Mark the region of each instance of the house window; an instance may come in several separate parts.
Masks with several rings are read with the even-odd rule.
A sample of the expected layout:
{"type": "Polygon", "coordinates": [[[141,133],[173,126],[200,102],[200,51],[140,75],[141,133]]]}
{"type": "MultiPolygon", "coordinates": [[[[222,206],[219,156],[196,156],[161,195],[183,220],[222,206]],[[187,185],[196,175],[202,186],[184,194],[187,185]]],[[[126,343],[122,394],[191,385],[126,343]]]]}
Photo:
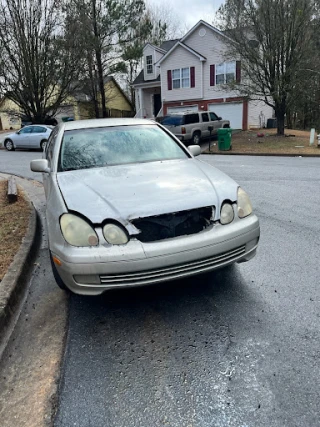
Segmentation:
{"type": "Polygon", "coordinates": [[[189,68],[184,68],[172,70],[172,85],[173,89],[185,88],[189,88],[190,86],[190,68],[188,67],[189,68]]]}
{"type": "Polygon", "coordinates": [[[236,81],[236,62],[234,61],[232,62],[228,62],[220,64],[216,66],[216,85],[227,84],[236,81]]]}
{"type": "Polygon", "coordinates": [[[147,57],[146,55],[146,62],[147,70],[147,74],[153,74],[153,62],[152,55],[148,55],[147,57]]]}

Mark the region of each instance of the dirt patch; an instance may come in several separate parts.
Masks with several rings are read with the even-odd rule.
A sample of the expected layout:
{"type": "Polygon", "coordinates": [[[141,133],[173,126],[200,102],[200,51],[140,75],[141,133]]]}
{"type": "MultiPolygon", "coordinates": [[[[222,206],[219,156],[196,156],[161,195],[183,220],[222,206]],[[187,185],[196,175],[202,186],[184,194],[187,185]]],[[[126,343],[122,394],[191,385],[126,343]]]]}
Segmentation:
{"type": "MultiPolygon", "coordinates": [[[[310,138],[310,132],[306,131],[292,130],[286,130],[286,136],[276,136],[276,130],[272,130],[262,129],[264,130],[246,131],[233,132],[232,137],[232,153],[253,154],[283,154],[302,155],[306,154],[311,155],[320,155],[320,148],[317,147],[317,140],[315,137],[314,145],[310,146],[309,142],[310,138]],[[263,134],[263,136],[258,136],[258,134],[263,134]]],[[[217,140],[212,142],[210,153],[219,153],[218,144],[217,140]]],[[[209,149],[204,152],[209,152],[209,149]]]]}
{"type": "Polygon", "coordinates": [[[0,226],[0,281],[2,280],[7,269],[19,249],[22,240],[25,235],[29,220],[30,213],[30,209],[29,205],[23,197],[22,192],[18,188],[18,201],[14,203],[9,204],[6,197],[7,185],[7,181],[5,180],[0,181],[0,219],[1,217],[0,226]]]}

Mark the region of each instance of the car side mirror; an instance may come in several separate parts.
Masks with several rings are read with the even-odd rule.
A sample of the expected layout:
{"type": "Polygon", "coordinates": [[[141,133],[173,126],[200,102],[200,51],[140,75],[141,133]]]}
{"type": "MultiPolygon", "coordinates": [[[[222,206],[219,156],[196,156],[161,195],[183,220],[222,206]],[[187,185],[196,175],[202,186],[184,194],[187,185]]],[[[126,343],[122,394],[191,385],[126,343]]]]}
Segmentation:
{"type": "Polygon", "coordinates": [[[190,145],[188,148],[188,149],[193,156],[197,156],[201,154],[201,149],[199,145],[190,145]]]}
{"type": "Polygon", "coordinates": [[[30,162],[30,169],[34,172],[49,173],[50,171],[48,160],[44,159],[37,159],[30,162]]]}
{"type": "Polygon", "coordinates": [[[222,117],[218,117],[219,122],[221,119],[222,121],[222,117]]]}

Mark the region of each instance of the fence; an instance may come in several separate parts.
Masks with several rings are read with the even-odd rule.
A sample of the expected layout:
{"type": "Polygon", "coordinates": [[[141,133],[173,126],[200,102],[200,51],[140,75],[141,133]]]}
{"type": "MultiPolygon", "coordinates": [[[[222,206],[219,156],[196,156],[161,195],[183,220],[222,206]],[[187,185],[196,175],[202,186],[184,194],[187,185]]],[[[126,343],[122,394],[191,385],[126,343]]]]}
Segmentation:
{"type": "Polygon", "coordinates": [[[134,117],[135,113],[132,111],[121,110],[115,109],[107,109],[108,117],[113,118],[129,118],[134,117]]]}

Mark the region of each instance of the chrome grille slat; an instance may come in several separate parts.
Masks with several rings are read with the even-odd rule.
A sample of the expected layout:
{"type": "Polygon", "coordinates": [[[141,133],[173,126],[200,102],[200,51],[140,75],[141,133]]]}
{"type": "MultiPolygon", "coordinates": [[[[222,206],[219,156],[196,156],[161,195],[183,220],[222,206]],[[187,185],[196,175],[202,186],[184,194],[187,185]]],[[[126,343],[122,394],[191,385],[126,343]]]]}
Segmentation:
{"type": "Polygon", "coordinates": [[[149,276],[151,275],[164,273],[177,270],[177,269],[199,266],[202,264],[210,263],[213,261],[218,261],[227,257],[234,256],[239,255],[237,254],[242,254],[246,247],[241,247],[226,253],[220,254],[216,256],[180,265],[176,265],[172,267],[148,271],[143,272],[143,271],[135,273],[117,275],[99,276],[102,277],[107,277],[110,279],[117,279],[121,275],[121,279],[132,278],[136,277],[140,278],[144,276],[149,276]]]}
{"type": "Polygon", "coordinates": [[[100,275],[100,281],[102,285],[112,284],[115,285],[120,284],[141,283],[152,280],[156,281],[165,279],[166,277],[171,278],[184,273],[189,273],[208,270],[217,265],[236,259],[245,253],[245,246],[208,258],[166,268],[154,270],[137,272],[138,273],[124,274],[100,275]]]}

